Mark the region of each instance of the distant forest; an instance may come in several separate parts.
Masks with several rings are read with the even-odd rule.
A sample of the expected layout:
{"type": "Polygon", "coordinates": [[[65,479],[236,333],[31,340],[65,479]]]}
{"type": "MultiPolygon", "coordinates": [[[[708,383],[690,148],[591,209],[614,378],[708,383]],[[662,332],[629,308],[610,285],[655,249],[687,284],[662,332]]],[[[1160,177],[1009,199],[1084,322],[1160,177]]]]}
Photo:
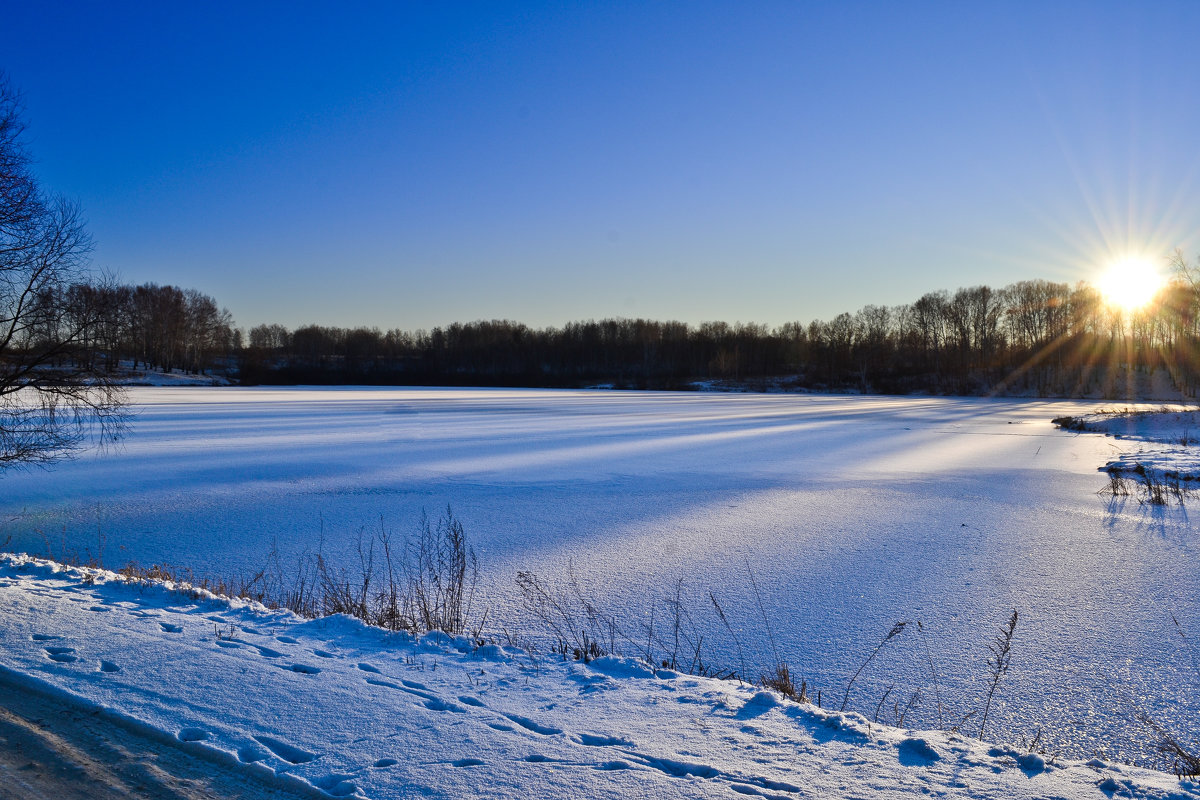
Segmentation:
{"type": "Polygon", "coordinates": [[[1132,379],[1153,374],[1183,395],[1194,396],[1200,373],[1200,284],[1182,263],[1175,277],[1143,311],[1125,312],[1107,305],[1093,286],[1032,280],[997,289],[981,286],[928,293],[909,305],[870,306],[826,320],[770,327],[751,323],[688,323],[639,319],[606,319],[538,329],[507,320],[480,321],[416,331],[305,326],[290,330],[274,323],[242,331],[212,297],[173,286],[73,286],[71,305],[103,321],[83,352],[102,369],[134,368],[220,374],[246,384],[478,385],[491,386],[570,387],[609,385],[619,388],[686,389],[705,381],[725,386],[890,393],[1087,395],[1121,398],[1131,395],[1132,379]]]}

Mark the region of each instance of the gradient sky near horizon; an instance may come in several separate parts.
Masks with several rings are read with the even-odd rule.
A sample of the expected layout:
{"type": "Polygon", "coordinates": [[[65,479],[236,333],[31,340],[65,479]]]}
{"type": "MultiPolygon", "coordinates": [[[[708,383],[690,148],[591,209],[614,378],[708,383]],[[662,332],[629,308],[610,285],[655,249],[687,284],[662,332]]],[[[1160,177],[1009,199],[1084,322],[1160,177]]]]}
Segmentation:
{"type": "Polygon", "coordinates": [[[780,323],[825,318],[869,304],[910,303],[926,291],[1030,279],[1087,280],[1108,261],[1130,252],[1158,258],[1200,247],[1200,62],[1195,55],[1200,3],[766,2],[738,3],[78,3],[1,0],[0,67],[24,96],[29,143],[45,186],[81,202],[96,244],[94,263],[130,283],[170,283],[211,293],[245,328],[264,322],[416,328],[501,317],[539,326],[604,316],[780,323]]]}

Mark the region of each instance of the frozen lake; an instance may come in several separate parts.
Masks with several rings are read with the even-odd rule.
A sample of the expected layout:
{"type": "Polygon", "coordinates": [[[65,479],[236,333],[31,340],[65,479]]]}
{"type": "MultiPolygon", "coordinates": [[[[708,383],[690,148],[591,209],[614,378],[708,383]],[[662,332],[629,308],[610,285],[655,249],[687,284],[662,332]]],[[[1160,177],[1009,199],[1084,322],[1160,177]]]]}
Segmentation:
{"type": "MultiPolygon", "coordinates": [[[[45,470],[3,475],[6,548],[53,556],[102,552],[106,565],[168,563],[215,575],[261,568],[273,541],[287,558],[322,541],[327,552],[347,554],[360,529],[412,530],[420,515],[452,504],[479,556],[486,596],[500,609],[520,568],[561,580],[572,562],[582,588],[610,611],[626,610],[632,629],[647,615],[650,597],[665,598],[683,577],[686,603],[706,635],[706,650],[722,666],[740,668],[737,648],[711,612],[710,591],[723,603],[755,676],[774,658],[747,574],[753,572],[782,657],[836,708],[850,677],[895,621],[911,620],[910,629],[888,645],[855,683],[849,707],[888,722],[921,690],[904,724],[935,728],[940,720],[948,726],[983,704],[988,643],[1015,607],[1020,613],[1009,677],[1001,685],[989,724],[989,738],[1040,741],[1065,755],[1147,758],[1151,736],[1134,719],[1142,709],[1194,736],[1200,671],[1171,618],[1200,643],[1200,573],[1195,530],[1184,509],[1113,503],[1095,493],[1106,481],[1097,468],[1131,443],[1055,430],[1051,417],[1095,410],[1096,403],[1016,400],[507,390],[241,389],[134,389],[138,416],[123,447],[45,470]]],[[[977,734],[978,715],[961,727],[977,734]]]]}

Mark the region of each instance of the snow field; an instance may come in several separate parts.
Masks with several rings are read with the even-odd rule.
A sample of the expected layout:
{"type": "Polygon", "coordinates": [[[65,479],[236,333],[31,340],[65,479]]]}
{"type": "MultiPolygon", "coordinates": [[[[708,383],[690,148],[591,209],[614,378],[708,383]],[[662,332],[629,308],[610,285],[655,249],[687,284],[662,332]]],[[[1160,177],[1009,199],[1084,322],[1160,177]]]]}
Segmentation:
{"type": "Polygon", "coordinates": [[[97,707],[117,724],[142,726],[208,759],[254,771],[295,790],[327,797],[736,797],[956,797],[1200,798],[1200,784],[1100,760],[1070,761],[984,744],[950,733],[903,730],[872,724],[858,714],[839,714],[799,705],[746,685],[649,670],[634,661],[608,657],[587,664],[532,658],[521,651],[433,635],[419,638],[372,629],[344,616],[308,621],[241,602],[129,583],[110,572],[72,568],[18,556],[0,556],[1,667],[69,701],[97,707]]]}
{"type": "Polygon", "coordinates": [[[741,669],[742,657],[711,609],[710,592],[719,598],[744,650],[747,673],[755,677],[775,661],[762,616],[795,677],[839,700],[849,677],[897,620],[915,623],[884,649],[854,685],[849,708],[890,721],[919,692],[905,724],[923,728],[953,725],[982,706],[988,643],[1015,607],[1021,611],[1010,674],[1000,687],[988,721],[988,738],[1018,743],[1038,736],[1051,753],[1153,763],[1153,739],[1136,717],[1143,712],[1187,736],[1200,718],[1196,672],[1170,618],[1200,642],[1200,579],[1194,530],[1185,509],[1115,505],[1096,495],[1104,480],[1096,471],[1125,444],[1055,430],[1050,418],[1095,410],[1092,404],[1017,400],[481,390],[136,389],[139,416],[124,447],[42,472],[7,474],[1,505],[10,549],[46,555],[102,555],[106,565],[166,563],[217,576],[254,573],[274,546],[287,570],[303,552],[317,550],[353,572],[357,534],[384,525],[399,536],[412,530],[423,509],[434,516],[449,503],[464,523],[483,570],[478,606],[490,609],[489,623],[521,633],[539,632],[521,610],[512,580],[519,569],[561,583],[572,566],[583,591],[641,640],[653,606],[658,626],[678,579],[713,667],[741,669]],[[761,588],[762,612],[751,590],[750,574],[761,588]]]}

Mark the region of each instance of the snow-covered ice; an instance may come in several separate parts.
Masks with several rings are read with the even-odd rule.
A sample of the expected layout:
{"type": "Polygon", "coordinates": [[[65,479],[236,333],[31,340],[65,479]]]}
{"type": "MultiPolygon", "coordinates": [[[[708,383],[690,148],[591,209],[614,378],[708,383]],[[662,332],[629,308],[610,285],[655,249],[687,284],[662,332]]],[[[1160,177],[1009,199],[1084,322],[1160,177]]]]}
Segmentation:
{"type": "MultiPolygon", "coordinates": [[[[746,671],[755,676],[775,658],[748,576],[753,573],[780,655],[809,687],[840,698],[850,677],[894,622],[915,622],[884,649],[855,684],[848,708],[895,722],[894,700],[920,694],[905,723],[924,729],[957,722],[982,704],[988,643],[1015,607],[1021,611],[1011,668],[989,717],[989,738],[1005,742],[1040,739],[1051,752],[1149,762],[1155,754],[1140,712],[1193,737],[1200,712],[1193,659],[1171,619],[1200,642],[1200,579],[1195,532],[1185,507],[1150,508],[1096,496],[1105,479],[1096,470],[1120,453],[1121,441],[1057,430],[1051,418],[1094,411],[1095,404],[1032,400],[638,393],[600,391],[180,388],[131,390],[140,415],[122,448],[42,471],[5,474],[1,505],[10,549],[45,555],[103,556],[106,565],[170,563],[217,576],[260,569],[274,543],[284,564],[319,545],[332,558],[353,565],[358,530],[412,531],[423,508],[433,515],[452,504],[479,556],[490,622],[513,626],[515,571],[532,569],[548,580],[563,579],[571,563],[585,592],[637,628],[683,578],[683,596],[720,667],[741,667],[735,645],[711,611],[710,591],[720,600],[745,649],[746,671]]],[[[977,715],[962,730],[977,734],[977,715]]]]}
{"type": "Polygon", "coordinates": [[[318,796],[390,798],[730,797],[797,798],[894,798],[918,796],[990,798],[1198,798],[1197,783],[1097,759],[1069,761],[940,732],[903,730],[870,723],[858,714],[821,711],[739,683],[650,671],[636,662],[606,657],[587,664],[550,659],[535,661],[525,652],[436,635],[419,638],[368,628],[344,615],[309,621],[241,602],[177,592],[158,584],[128,584],[114,574],[3,555],[0,559],[0,668],[9,677],[96,709],[115,725],[132,726],[174,741],[200,758],[253,772],[282,786],[318,796]]]}

